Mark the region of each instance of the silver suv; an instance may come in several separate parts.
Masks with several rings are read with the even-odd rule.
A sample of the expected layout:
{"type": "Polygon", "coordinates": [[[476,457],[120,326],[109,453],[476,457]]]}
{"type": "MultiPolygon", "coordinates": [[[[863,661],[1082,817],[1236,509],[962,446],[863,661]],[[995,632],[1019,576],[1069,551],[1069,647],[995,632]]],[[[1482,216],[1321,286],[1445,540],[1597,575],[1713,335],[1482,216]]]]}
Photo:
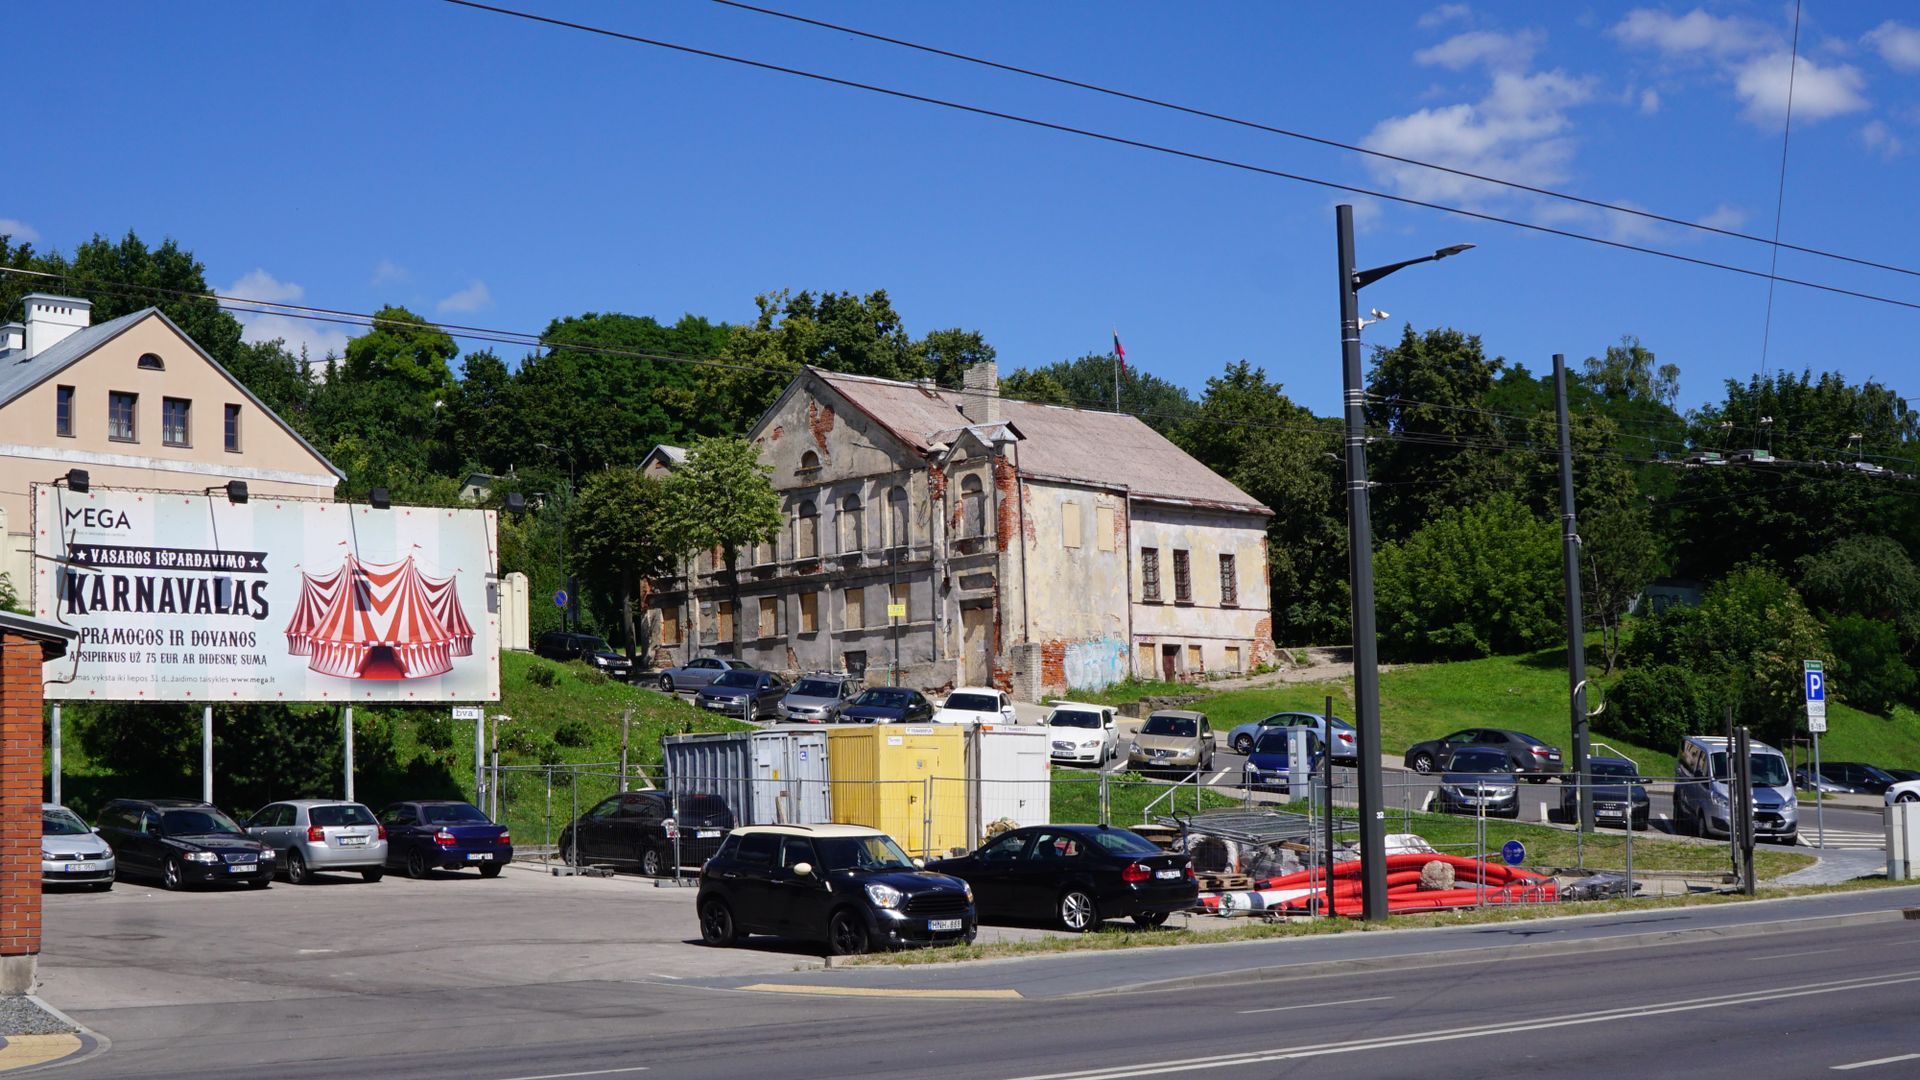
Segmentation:
{"type": "Polygon", "coordinates": [[[359,872],[367,882],[378,882],[384,874],[388,843],[385,829],[368,808],[360,804],[338,800],[303,799],[273,803],[256,812],[245,824],[246,834],[277,850],[286,877],[291,885],[309,884],[315,872],[359,872]]]}

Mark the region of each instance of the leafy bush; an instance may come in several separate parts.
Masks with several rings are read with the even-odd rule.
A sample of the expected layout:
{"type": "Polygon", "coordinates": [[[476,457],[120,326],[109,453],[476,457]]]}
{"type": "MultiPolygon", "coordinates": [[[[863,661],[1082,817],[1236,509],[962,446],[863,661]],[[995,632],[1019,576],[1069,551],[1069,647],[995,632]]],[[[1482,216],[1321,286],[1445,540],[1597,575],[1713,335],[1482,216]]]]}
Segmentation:
{"type": "Polygon", "coordinates": [[[583,719],[571,718],[561,722],[554,730],[554,740],[558,745],[573,748],[582,748],[591,745],[595,733],[593,725],[583,719]]]}
{"type": "Polygon", "coordinates": [[[610,682],[609,677],[605,672],[581,663],[570,666],[571,674],[589,686],[602,686],[610,682]]]}
{"type": "Polygon", "coordinates": [[[1662,752],[1672,752],[1686,735],[1720,728],[1715,719],[1716,704],[1704,681],[1682,666],[1665,664],[1656,667],[1629,670],[1605,696],[1605,708],[1593,722],[1598,731],[1662,752]]]}
{"type": "Polygon", "coordinates": [[[1631,637],[1623,647],[1622,660],[1626,667],[1648,668],[1677,664],[1688,667],[1696,658],[1691,655],[1691,638],[1698,613],[1698,608],[1676,604],[1660,612],[1646,616],[1638,621],[1631,637]]]}
{"type": "Polygon", "coordinates": [[[534,685],[544,688],[552,688],[558,683],[560,676],[559,669],[552,665],[543,663],[530,666],[526,674],[527,680],[534,685]]]}
{"type": "Polygon", "coordinates": [[[1811,605],[1834,616],[1854,615],[1892,622],[1905,642],[1920,640],[1920,573],[1901,544],[1886,536],[1849,536],[1819,554],[1800,559],[1801,589],[1811,605]]]}
{"type": "Polygon", "coordinates": [[[1831,685],[1835,694],[1848,704],[1870,713],[1886,715],[1897,701],[1910,698],[1916,683],[1916,673],[1901,654],[1898,632],[1891,623],[1858,615],[1847,615],[1829,622],[1827,631],[1834,658],[1831,685]]]}
{"type": "Polygon", "coordinates": [[[1531,651],[1552,645],[1560,633],[1563,606],[1558,533],[1553,523],[1537,517],[1511,494],[1501,492],[1473,505],[1450,509],[1402,542],[1385,544],[1375,556],[1380,645],[1385,658],[1399,660],[1466,659],[1531,651]]]}

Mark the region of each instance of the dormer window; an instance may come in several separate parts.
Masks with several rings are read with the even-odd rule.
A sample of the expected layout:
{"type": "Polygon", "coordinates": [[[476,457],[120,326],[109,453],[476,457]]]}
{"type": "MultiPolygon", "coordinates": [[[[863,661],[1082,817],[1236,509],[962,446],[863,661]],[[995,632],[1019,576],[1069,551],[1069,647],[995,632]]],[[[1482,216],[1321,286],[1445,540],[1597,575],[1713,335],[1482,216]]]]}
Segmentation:
{"type": "Polygon", "coordinates": [[[817,472],[820,468],[820,457],[813,451],[809,450],[802,453],[797,473],[802,474],[809,474],[817,472]]]}
{"type": "Polygon", "coordinates": [[[147,353],[140,356],[137,363],[138,368],[142,370],[165,371],[164,361],[157,354],[147,353]]]}

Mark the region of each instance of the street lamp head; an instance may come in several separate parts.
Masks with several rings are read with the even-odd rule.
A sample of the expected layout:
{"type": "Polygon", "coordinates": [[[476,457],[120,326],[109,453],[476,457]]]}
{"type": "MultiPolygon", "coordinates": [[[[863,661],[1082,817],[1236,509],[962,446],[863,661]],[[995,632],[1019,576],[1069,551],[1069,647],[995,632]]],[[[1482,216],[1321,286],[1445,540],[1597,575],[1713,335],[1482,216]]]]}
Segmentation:
{"type": "Polygon", "coordinates": [[[1437,260],[1446,258],[1474,248],[1477,245],[1469,244],[1455,244],[1436,250],[1433,257],[1437,260]]]}

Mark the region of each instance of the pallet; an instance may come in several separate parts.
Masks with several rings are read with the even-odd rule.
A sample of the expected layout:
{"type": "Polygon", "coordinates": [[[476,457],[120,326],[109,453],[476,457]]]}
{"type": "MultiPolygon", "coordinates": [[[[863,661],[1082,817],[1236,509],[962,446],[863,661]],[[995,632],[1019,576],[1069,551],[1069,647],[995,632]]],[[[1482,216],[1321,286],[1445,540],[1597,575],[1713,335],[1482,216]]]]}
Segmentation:
{"type": "Polygon", "coordinates": [[[1253,878],[1245,875],[1200,874],[1198,878],[1199,889],[1203,892],[1222,892],[1249,891],[1252,887],[1253,878]]]}

